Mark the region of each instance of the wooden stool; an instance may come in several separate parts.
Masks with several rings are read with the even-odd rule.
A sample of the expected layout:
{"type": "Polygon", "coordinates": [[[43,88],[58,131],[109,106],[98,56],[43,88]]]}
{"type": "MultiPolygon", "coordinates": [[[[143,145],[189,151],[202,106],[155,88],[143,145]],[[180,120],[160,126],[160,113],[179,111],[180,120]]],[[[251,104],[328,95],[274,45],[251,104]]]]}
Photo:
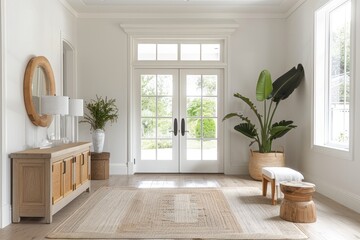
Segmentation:
{"type": "Polygon", "coordinates": [[[109,152],[105,152],[99,153],[91,152],[91,179],[94,180],[104,180],[109,178],[109,162],[110,154],[109,152]]]}
{"type": "Polygon", "coordinates": [[[280,185],[281,190],[284,194],[284,198],[281,205],[280,210],[280,217],[285,220],[298,223],[311,223],[316,221],[316,209],[315,204],[312,199],[312,195],[315,191],[315,185],[311,183],[303,182],[281,182],[280,185]]]}
{"type": "Polygon", "coordinates": [[[279,182],[284,181],[302,181],[304,178],[302,174],[301,173],[290,168],[284,167],[265,167],[263,168],[262,169],[262,184],[263,196],[266,196],[267,192],[267,188],[268,182],[270,182],[271,188],[272,204],[275,205],[276,203],[275,194],[276,191],[278,196],[280,192],[279,189],[279,182]]]}

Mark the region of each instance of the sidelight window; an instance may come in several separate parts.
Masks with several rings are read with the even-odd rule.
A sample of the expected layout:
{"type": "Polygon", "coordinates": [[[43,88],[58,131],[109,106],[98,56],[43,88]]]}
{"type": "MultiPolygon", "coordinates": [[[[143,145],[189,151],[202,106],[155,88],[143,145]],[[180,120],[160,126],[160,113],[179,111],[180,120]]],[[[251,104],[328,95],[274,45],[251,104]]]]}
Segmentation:
{"type": "Polygon", "coordinates": [[[350,145],[351,135],[352,97],[352,90],[352,51],[351,0],[334,0],[315,12],[315,61],[314,76],[315,80],[314,91],[314,101],[315,105],[314,110],[314,144],[320,146],[348,151],[350,145]]]}

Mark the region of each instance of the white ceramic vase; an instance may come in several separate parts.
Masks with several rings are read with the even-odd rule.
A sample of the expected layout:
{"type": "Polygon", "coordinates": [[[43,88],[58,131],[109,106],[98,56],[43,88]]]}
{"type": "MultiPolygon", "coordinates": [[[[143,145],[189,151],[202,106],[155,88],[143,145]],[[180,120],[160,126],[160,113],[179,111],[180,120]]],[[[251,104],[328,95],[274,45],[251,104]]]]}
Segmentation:
{"type": "Polygon", "coordinates": [[[100,129],[96,129],[92,134],[92,140],[93,144],[94,152],[99,153],[101,153],[103,150],[104,142],[105,138],[105,134],[104,130],[100,129]]]}

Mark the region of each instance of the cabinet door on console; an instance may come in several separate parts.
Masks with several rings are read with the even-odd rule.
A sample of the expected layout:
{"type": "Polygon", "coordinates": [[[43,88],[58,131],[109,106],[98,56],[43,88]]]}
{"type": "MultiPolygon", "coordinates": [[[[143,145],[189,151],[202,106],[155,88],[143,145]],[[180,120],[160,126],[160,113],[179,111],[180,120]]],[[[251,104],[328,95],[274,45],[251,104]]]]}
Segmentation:
{"type": "Polygon", "coordinates": [[[63,163],[64,162],[60,161],[52,164],[52,204],[54,204],[63,198],[63,163]]]}
{"type": "Polygon", "coordinates": [[[64,197],[73,191],[73,158],[71,157],[68,158],[63,160],[64,169],[63,173],[64,187],[64,197]]]}
{"type": "Polygon", "coordinates": [[[81,183],[83,183],[87,181],[88,179],[89,181],[89,166],[88,161],[90,156],[90,152],[88,151],[83,153],[82,152],[82,157],[81,174],[81,183]]]}
{"type": "Polygon", "coordinates": [[[81,177],[82,158],[82,154],[79,154],[75,156],[75,171],[74,169],[75,173],[75,189],[77,189],[82,184],[81,177]]]}

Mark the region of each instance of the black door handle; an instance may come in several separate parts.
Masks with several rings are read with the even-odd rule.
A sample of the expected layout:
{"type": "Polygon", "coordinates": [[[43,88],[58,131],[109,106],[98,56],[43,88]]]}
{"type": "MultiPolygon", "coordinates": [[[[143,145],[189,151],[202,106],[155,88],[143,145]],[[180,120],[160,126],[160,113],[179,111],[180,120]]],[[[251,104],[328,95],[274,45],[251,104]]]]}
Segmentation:
{"type": "Polygon", "coordinates": [[[181,135],[184,136],[185,134],[185,122],[184,118],[182,118],[181,123],[181,135]]]}
{"type": "Polygon", "coordinates": [[[177,118],[175,118],[174,121],[173,130],[168,131],[171,132],[173,132],[175,137],[176,135],[177,137],[178,131],[178,125],[177,118]]]}
{"type": "Polygon", "coordinates": [[[178,130],[178,125],[177,118],[175,118],[174,121],[174,136],[177,136],[178,130]]]}

